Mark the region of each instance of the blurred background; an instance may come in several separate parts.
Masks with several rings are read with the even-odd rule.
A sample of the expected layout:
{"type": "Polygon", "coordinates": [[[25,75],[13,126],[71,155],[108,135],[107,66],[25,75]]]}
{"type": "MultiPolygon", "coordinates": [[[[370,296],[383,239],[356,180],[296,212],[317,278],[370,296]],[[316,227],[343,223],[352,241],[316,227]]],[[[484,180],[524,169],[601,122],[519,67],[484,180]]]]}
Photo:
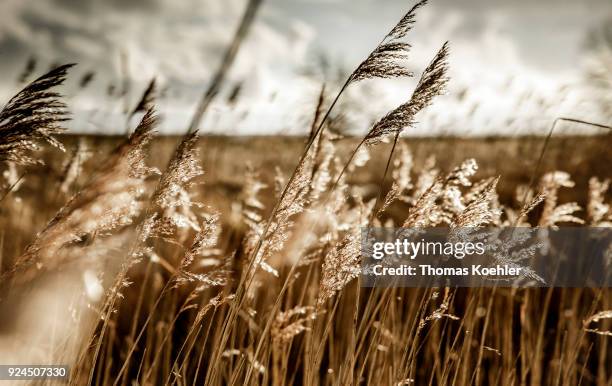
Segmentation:
{"type": "MultiPolygon", "coordinates": [[[[451,81],[448,93],[418,118],[420,123],[406,135],[509,136],[546,133],[554,117],[563,116],[610,124],[610,92],[612,60],[612,2],[605,0],[462,0],[435,0],[420,11],[415,28],[406,39],[413,45],[408,66],[418,75],[446,40],[451,41],[451,81]]],[[[200,96],[209,84],[245,10],[246,0],[188,0],[173,2],[157,0],[3,0],[0,5],[0,99],[5,101],[27,82],[59,63],[78,62],[64,90],[74,116],[69,128],[75,133],[114,134],[125,133],[126,107],[135,105],[153,77],[159,92],[157,103],[164,120],[160,132],[176,135],[185,131],[200,96]]],[[[264,0],[218,96],[208,110],[201,128],[203,132],[236,135],[305,135],[323,82],[330,94],[334,94],[348,74],[359,64],[414,2],[406,0],[264,0]]],[[[364,133],[372,121],[409,98],[414,79],[368,81],[351,88],[341,107],[347,121],[342,130],[352,134],[364,133]]],[[[565,125],[557,133],[587,134],[594,132],[590,127],[565,125]]]]}

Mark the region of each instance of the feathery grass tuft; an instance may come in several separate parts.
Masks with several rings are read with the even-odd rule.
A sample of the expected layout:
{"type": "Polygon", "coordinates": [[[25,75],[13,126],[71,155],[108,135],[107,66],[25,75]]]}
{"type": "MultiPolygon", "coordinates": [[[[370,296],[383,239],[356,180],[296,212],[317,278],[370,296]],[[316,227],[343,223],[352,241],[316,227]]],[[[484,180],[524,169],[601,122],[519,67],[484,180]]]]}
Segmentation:
{"type": "Polygon", "coordinates": [[[29,165],[41,162],[31,156],[31,152],[37,150],[39,141],[46,141],[51,145],[63,151],[65,147],[52,136],[62,133],[65,129],[63,125],[68,119],[68,114],[65,103],[61,101],[61,95],[52,89],[62,84],[65,80],[67,72],[75,64],[67,64],[54,69],[30,83],[11,99],[0,112],[0,160],[13,162],[19,165],[29,165]]]}
{"type": "Polygon", "coordinates": [[[385,39],[388,40],[396,40],[404,38],[413,27],[413,26],[416,21],[416,11],[420,8],[425,6],[428,2],[428,0],[421,0],[411,8],[397,24],[393,28],[388,34],[385,39]]]}
{"type": "Polygon", "coordinates": [[[448,80],[447,74],[448,70],[448,65],[447,60],[449,47],[447,42],[446,42],[423,73],[409,101],[389,113],[375,124],[366,136],[365,141],[366,145],[371,145],[379,143],[386,137],[393,134],[398,134],[407,128],[413,125],[416,114],[430,105],[435,97],[444,93],[448,80]]]}

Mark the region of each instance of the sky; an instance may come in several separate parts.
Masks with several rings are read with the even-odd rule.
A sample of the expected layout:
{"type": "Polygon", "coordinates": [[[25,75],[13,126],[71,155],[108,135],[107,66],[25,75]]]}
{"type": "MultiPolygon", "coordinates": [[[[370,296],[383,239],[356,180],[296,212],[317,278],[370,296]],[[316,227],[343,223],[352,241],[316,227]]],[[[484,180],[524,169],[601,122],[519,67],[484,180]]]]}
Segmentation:
{"type": "MultiPolygon", "coordinates": [[[[75,62],[79,65],[71,72],[64,91],[74,118],[69,127],[76,132],[111,134],[126,132],[125,106],[134,106],[148,83],[154,76],[163,91],[157,106],[163,118],[162,133],[183,133],[199,98],[210,81],[240,19],[247,0],[1,0],[0,5],[0,99],[3,103],[23,85],[18,79],[29,57],[36,60],[35,74],[42,74],[55,64],[75,62]],[[118,90],[127,75],[130,88],[126,98],[108,95],[109,88],[118,90]],[[84,88],[78,85],[87,72],[95,73],[93,80],[84,88]]],[[[610,116],[601,111],[601,98],[586,78],[601,56],[591,48],[588,37],[612,24],[612,2],[608,0],[433,0],[418,13],[416,26],[405,39],[412,45],[408,67],[418,75],[446,40],[451,43],[449,91],[418,117],[418,123],[407,135],[516,135],[545,133],[554,117],[565,116],[610,124],[610,116]]],[[[409,0],[264,0],[252,29],[240,51],[223,89],[204,118],[201,131],[228,134],[300,134],[307,130],[323,83],[330,98],[337,90],[341,79],[362,61],[414,2],[409,0]],[[238,84],[241,90],[235,101],[227,101],[238,84]]],[[[350,88],[339,104],[350,133],[363,133],[378,118],[409,98],[415,79],[367,80],[350,88]]],[[[587,128],[565,127],[566,132],[588,132],[587,128]]]]}

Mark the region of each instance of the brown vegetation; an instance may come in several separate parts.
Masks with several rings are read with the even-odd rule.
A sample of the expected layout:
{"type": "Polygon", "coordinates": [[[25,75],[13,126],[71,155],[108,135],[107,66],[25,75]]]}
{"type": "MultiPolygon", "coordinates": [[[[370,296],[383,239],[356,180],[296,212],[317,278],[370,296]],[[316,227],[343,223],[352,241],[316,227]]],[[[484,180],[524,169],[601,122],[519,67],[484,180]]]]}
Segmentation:
{"type": "Polygon", "coordinates": [[[347,87],[361,80],[410,75],[400,63],[410,46],[404,41],[424,0],[411,9],[351,75],[326,111],[324,93],[314,116],[310,138],[247,138],[199,137],[194,129],[182,138],[153,138],[159,120],[150,106],[154,82],[134,111],[147,110],[129,138],[52,137],[62,131],[64,108],[53,88],[61,83],[67,67],[56,69],[26,88],[0,112],[0,147],[6,179],[1,207],[0,359],[72,365],[71,385],[223,384],[388,385],[431,384],[609,385],[610,289],[426,288],[360,288],[360,229],[364,226],[560,226],[571,224],[610,226],[610,135],[584,138],[444,139],[401,140],[399,134],[415,125],[415,115],[445,89],[448,48],[445,44],[424,71],[409,101],[382,117],[363,138],[344,138],[329,125],[335,103],[347,87]],[[66,156],[55,149],[33,152],[41,139],[57,146],[58,138],[67,146],[66,156]]]}

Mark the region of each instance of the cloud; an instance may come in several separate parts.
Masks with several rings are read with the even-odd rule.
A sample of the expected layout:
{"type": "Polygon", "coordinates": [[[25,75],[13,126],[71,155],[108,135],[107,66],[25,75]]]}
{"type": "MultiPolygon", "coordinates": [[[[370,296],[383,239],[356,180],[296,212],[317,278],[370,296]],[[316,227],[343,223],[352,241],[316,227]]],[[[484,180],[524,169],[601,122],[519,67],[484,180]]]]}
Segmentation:
{"type": "MultiPolygon", "coordinates": [[[[122,102],[106,97],[108,84],[119,85],[123,76],[120,55],[127,58],[133,104],[152,76],[156,76],[170,96],[159,103],[165,118],[165,130],[182,130],[203,89],[214,73],[240,19],[246,0],[185,0],[172,2],[159,0],[3,0],[0,6],[0,51],[3,55],[0,67],[4,74],[18,74],[26,58],[35,54],[39,60],[38,73],[53,62],[77,61],[80,65],[73,77],[90,70],[96,70],[96,77],[89,90],[71,89],[71,106],[76,112],[75,129],[123,132],[122,102]]],[[[452,130],[470,131],[482,133],[499,131],[514,132],[519,128],[509,125],[530,126],[533,119],[545,120],[560,112],[570,111],[585,98],[574,86],[579,82],[579,44],[586,28],[601,16],[591,10],[596,6],[612,12],[612,6],[603,0],[567,1],[551,9],[552,0],[538,2],[467,0],[459,6],[452,0],[437,0],[419,12],[418,22],[410,37],[414,47],[409,65],[417,72],[421,71],[445,40],[451,40],[451,60],[452,77],[450,95],[440,100],[421,117],[426,132],[452,130]],[[571,96],[559,94],[558,90],[569,84],[574,85],[571,96]]],[[[376,0],[333,0],[269,0],[264,3],[251,33],[246,40],[229,75],[228,89],[241,82],[242,91],[237,104],[228,105],[223,101],[229,90],[223,90],[206,120],[204,129],[221,132],[254,133],[297,132],[304,129],[323,78],[312,67],[317,55],[323,53],[329,61],[348,69],[357,65],[408,6],[405,1],[386,0],[383,6],[376,0]]],[[[384,81],[356,87],[348,95],[353,105],[351,130],[362,133],[370,122],[408,98],[413,81],[384,81]]],[[[4,99],[17,88],[13,80],[5,75],[0,91],[4,99]]],[[[590,115],[588,104],[580,109],[590,115]]]]}
{"type": "MultiPolygon", "coordinates": [[[[246,4],[245,0],[186,0],[175,3],[149,0],[134,1],[39,0],[33,1],[6,0],[3,5],[2,23],[0,23],[0,50],[20,58],[22,63],[0,63],[8,73],[21,71],[15,65],[21,65],[29,55],[36,55],[41,64],[37,71],[44,71],[44,66],[56,61],[78,61],[80,73],[92,69],[96,71],[97,90],[94,95],[79,95],[71,100],[71,107],[80,114],[75,124],[88,128],[97,127],[97,124],[87,123],[98,114],[83,111],[109,102],[103,99],[106,88],[102,82],[118,83],[123,75],[120,66],[120,55],[123,53],[127,57],[129,75],[133,86],[132,99],[137,98],[140,89],[155,75],[173,89],[174,95],[179,95],[178,102],[168,102],[161,110],[167,110],[169,126],[181,126],[188,120],[192,107],[219,64],[220,59],[230,41],[246,4]]],[[[282,101],[295,100],[297,93],[305,88],[300,85],[302,81],[294,73],[305,61],[313,31],[305,24],[293,19],[280,20],[280,23],[269,22],[270,17],[263,8],[229,75],[230,82],[245,82],[248,93],[243,94],[259,109],[255,116],[270,121],[277,111],[265,101],[272,93],[291,94],[282,96],[282,101]],[[264,110],[271,115],[269,117],[262,116],[264,110]],[[299,88],[281,86],[291,84],[299,88]]],[[[119,104],[103,107],[109,109],[108,116],[120,115],[119,104]]],[[[3,95],[8,95],[15,86],[9,82],[3,84],[3,95]]],[[[117,127],[115,131],[123,131],[120,118],[109,118],[117,127]]],[[[228,120],[235,123],[235,117],[228,120]]]]}

